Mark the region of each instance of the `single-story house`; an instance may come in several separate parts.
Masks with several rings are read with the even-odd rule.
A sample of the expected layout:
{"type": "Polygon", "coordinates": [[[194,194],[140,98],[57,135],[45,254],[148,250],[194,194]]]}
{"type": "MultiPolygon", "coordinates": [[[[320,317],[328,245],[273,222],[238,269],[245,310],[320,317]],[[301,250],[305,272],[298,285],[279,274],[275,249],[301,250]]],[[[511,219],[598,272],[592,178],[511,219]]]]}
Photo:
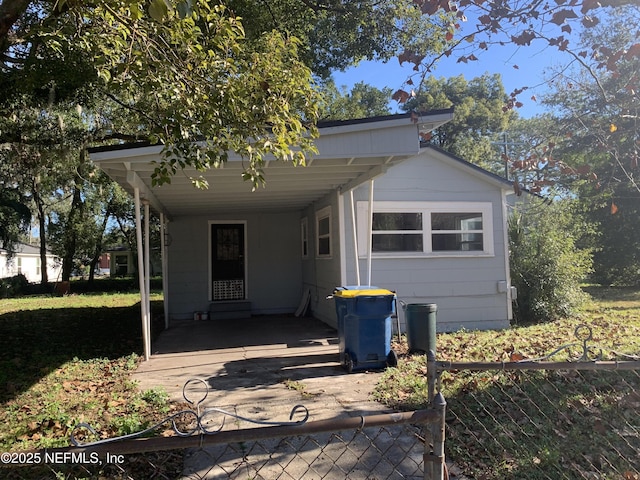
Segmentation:
{"type": "MultiPolygon", "coordinates": [[[[194,318],[194,312],[209,312],[212,320],[254,315],[289,314],[306,306],[313,316],[335,327],[337,323],[333,301],[326,299],[338,285],[372,285],[395,291],[399,299],[407,303],[437,303],[438,330],[504,328],[512,317],[507,235],[507,198],[513,189],[509,181],[435,148],[421,145],[420,136],[453,119],[453,110],[447,109],[416,115],[404,114],[319,124],[318,152],[302,168],[271,160],[265,166],[266,188],[251,192],[251,185],[241,180],[242,160],[231,155],[226,164],[205,174],[210,186],[206,191],[193,188],[187,175],[177,174],[168,185],[152,187],[151,177],[155,162],[161,159],[160,145],[122,145],[91,149],[91,159],[141,203],[160,212],[163,225],[163,269],[165,289],[165,318],[167,325],[176,320],[194,318]]],[[[142,242],[142,225],[138,220],[138,240],[142,242]]]]}
{"type": "MultiPolygon", "coordinates": [[[[0,278],[5,278],[23,274],[30,283],[37,283],[41,281],[42,273],[42,265],[39,246],[35,246],[22,243],[16,245],[15,252],[11,256],[6,249],[0,249],[0,278]]],[[[60,275],[61,269],[61,260],[54,255],[48,252],[46,256],[47,260],[47,273],[49,281],[56,281],[60,275]]]]}

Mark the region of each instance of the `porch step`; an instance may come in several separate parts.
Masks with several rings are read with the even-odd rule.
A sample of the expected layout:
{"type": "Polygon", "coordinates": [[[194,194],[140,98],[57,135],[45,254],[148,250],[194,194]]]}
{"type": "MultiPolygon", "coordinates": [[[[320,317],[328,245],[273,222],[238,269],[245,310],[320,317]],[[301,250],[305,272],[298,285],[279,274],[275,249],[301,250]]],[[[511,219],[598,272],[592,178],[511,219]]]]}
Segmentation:
{"type": "Polygon", "coordinates": [[[251,318],[251,301],[235,301],[233,302],[211,302],[209,308],[209,318],[212,320],[225,320],[234,319],[251,318]]]}

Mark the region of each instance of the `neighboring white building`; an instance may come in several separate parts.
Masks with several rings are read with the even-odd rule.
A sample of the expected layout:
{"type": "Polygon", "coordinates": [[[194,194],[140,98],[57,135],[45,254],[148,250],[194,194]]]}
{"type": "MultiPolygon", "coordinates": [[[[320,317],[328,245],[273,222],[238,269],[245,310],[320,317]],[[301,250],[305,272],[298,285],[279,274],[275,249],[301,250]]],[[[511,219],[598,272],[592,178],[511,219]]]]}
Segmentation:
{"type": "Polygon", "coordinates": [[[454,117],[451,109],[424,113],[417,120],[409,114],[319,124],[318,152],[303,168],[276,161],[265,162],[266,188],[251,192],[251,185],[241,180],[243,161],[231,155],[224,167],[204,173],[210,185],[208,190],[193,189],[187,175],[176,175],[170,184],[152,187],[153,162],[160,161],[162,146],[134,145],[92,149],[91,159],[129,192],[136,193],[167,221],[164,250],[165,283],[168,320],[192,318],[197,311],[228,312],[230,318],[237,315],[294,313],[307,292],[311,314],[327,323],[336,326],[334,303],[325,299],[337,286],[370,284],[397,292],[398,298],[408,303],[436,303],[438,307],[438,330],[505,328],[512,317],[507,234],[507,199],[513,189],[511,183],[476,166],[431,147],[421,147],[419,134],[431,131],[454,117]]]}
{"type": "MultiPolygon", "coordinates": [[[[0,248],[0,278],[5,278],[14,276],[22,273],[30,283],[40,283],[42,275],[42,266],[39,247],[21,243],[16,245],[16,252],[10,258],[6,250],[0,248]]],[[[61,271],[61,263],[60,259],[51,253],[47,253],[47,273],[49,281],[53,282],[57,280],[61,271]]]]}

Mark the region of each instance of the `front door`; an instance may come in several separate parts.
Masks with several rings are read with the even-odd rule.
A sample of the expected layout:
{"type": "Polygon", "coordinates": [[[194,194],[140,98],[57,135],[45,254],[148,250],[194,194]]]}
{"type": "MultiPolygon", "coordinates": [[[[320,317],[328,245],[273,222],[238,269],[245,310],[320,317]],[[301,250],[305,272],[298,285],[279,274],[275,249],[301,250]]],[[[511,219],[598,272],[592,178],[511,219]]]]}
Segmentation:
{"type": "Polygon", "coordinates": [[[213,224],[211,227],[212,289],[212,299],[216,301],[241,300],[245,299],[245,224],[213,224]]]}

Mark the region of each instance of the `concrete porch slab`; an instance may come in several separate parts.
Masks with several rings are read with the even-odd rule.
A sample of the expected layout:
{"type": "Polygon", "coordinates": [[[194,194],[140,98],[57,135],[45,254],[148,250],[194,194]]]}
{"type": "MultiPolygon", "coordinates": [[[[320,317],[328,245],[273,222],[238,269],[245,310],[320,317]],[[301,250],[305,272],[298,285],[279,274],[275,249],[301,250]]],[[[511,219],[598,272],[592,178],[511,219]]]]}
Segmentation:
{"type": "MultiPolygon", "coordinates": [[[[344,415],[366,415],[389,410],[371,399],[371,394],[381,375],[380,371],[348,374],[339,363],[338,339],[336,330],[313,318],[299,318],[291,316],[264,316],[230,321],[207,320],[185,323],[162,332],[152,346],[152,358],[140,365],[134,375],[142,390],[162,386],[174,401],[183,401],[183,387],[189,379],[202,379],[208,386],[207,397],[204,406],[226,409],[240,415],[261,420],[287,421],[292,408],[300,403],[309,409],[309,420],[318,420],[344,415]]],[[[204,397],[203,384],[192,383],[186,395],[194,401],[204,397]]]]}

